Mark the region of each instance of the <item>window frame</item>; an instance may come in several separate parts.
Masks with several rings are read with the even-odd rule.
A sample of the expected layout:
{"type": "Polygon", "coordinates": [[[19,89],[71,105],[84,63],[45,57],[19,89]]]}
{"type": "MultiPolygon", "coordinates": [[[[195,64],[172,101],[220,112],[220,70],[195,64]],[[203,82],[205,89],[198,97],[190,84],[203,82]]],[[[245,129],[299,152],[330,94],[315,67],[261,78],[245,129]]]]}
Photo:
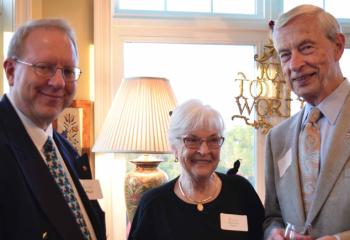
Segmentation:
{"type": "MultiPolygon", "coordinates": [[[[201,21],[204,23],[199,25],[198,20],[188,19],[177,20],[171,19],[164,20],[140,19],[127,19],[114,18],[112,21],[112,42],[115,44],[112,47],[112,56],[118,59],[118,62],[122,63],[123,57],[123,42],[136,42],[178,43],[201,44],[221,44],[244,45],[255,45],[257,52],[261,52],[262,47],[266,43],[269,36],[268,23],[266,23],[265,29],[259,29],[259,31],[245,30],[229,21],[230,22],[221,21],[219,22],[206,19],[201,21]],[[175,33],[174,28],[178,30],[175,33]],[[227,33],[230,33],[228,37],[227,33]]],[[[263,173],[261,168],[257,166],[256,171],[256,180],[257,178],[256,188],[259,195],[263,200],[264,189],[260,183],[264,181],[263,173]]],[[[263,145],[257,143],[257,140],[265,136],[256,136],[256,140],[255,144],[257,147],[255,154],[256,163],[263,162],[262,155],[256,153],[264,150],[258,148],[263,148],[263,145]]],[[[123,65],[119,64],[113,64],[115,74],[120,77],[115,79],[121,79],[123,75],[123,65]]]]}
{"type": "MultiPolygon", "coordinates": [[[[119,0],[114,0],[114,5],[113,12],[114,18],[123,17],[139,17],[144,18],[150,17],[152,18],[156,17],[165,18],[181,18],[204,17],[216,17],[236,19],[263,19],[265,11],[265,3],[271,0],[255,0],[256,4],[256,13],[254,14],[222,13],[208,12],[174,11],[170,11],[165,9],[157,11],[158,10],[144,10],[122,9],[119,8],[119,0]]],[[[165,2],[168,0],[162,0],[165,2]]],[[[166,7],[166,2],[165,5],[166,7]]]]}
{"type": "MultiPolygon", "coordinates": [[[[114,6],[111,0],[94,1],[94,17],[95,71],[95,136],[97,136],[116,92],[123,77],[123,42],[127,41],[134,42],[150,42],[154,41],[166,43],[170,42],[177,43],[212,43],[219,42],[229,44],[250,44],[256,46],[257,53],[261,53],[270,36],[268,25],[269,19],[276,19],[283,6],[280,0],[264,0],[264,6],[266,13],[262,19],[238,19],[221,16],[202,16],[168,17],[135,16],[127,14],[115,17],[113,12],[114,6]]],[[[123,180],[127,164],[119,159],[118,155],[110,155],[96,154],[96,177],[103,183],[105,198],[100,202],[106,211],[107,227],[107,234],[113,239],[125,239],[126,228],[125,223],[126,210],[123,201],[123,180]],[[105,173],[111,171],[110,175],[105,173]]],[[[264,181],[264,155],[265,135],[257,131],[255,142],[256,147],[255,152],[256,156],[257,182],[256,188],[262,200],[264,199],[265,190],[264,181]]],[[[348,40],[350,31],[343,26],[344,31],[348,40]]],[[[350,47],[349,42],[346,47],[350,47]]]]}
{"type": "MultiPolygon", "coordinates": [[[[273,13],[269,12],[264,20],[248,19],[232,19],[216,17],[197,17],[177,18],[123,17],[114,18],[111,10],[114,6],[111,1],[94,1],[94,26],[95,32],[94,36],[95,50],[95,136],[97,136],[116,92],[123,77],[123,41],[146,42],[160,42],[213,44],[219,42],[223,44],[247,44],[256,46],[257,52],[261,52],[270,35],[268,23],[273,13]]],[[[105,197],[100,202],[106,211],[107,227],[107,234],[113,239],[125,239],[126,228],[125,223],[126,209],[123,203],[124,195],[122,185],[126,168],[126,161],[120,161],[119,157],[101,154],[95,154],[96,178],[100,179],[105,197]],[[106,174],[110,169],[114,169],[115,174],[106,174]]],[[[265,135],[258,132],[255,138],[255,146],[259,146],[255,150],[257,189],[262,200],[264,199],[264,163],[263,159],[265,135]]],[[[277,0],[268,0],[264,3],[273,2],[277,0]]]]}
{"type": "MultiPolygon", "coordinates": [[[[219,16],[205,17],[207,16],[188,16],[180,18],[167,17],[131,16],[133,15],[116,16],[114,14],[111,22],[111,39],[113,43],[112,50],[112,62],[121,64],[112,64],[114,67],[112,71],[112,78],[117,79],[122,79],[123,73],[123,42],[147,42],[170,43],[216,44],[254,45],[258,53],[262,52],[263,47],[267,42],[270,36],[270,31],[268,25],[269,20],[273,14],[270,10],[264,15],[270,15],[259,20],[253,19],[246,19],[222,18],[219,16]]],[[[256,171],[256,190],[263,201],[264,198],[264,188],[263,157],[264,147],[263,143],[265,136],[257,131],[255,143],[258,149],[255,149],[256,171]]],[[[257,0],[264,5],[264,9],[271,9],[269,4],[276,4],[277,0],[257,0]]],[[[281,4],[275,9],[282,9],[281,4]]]]}

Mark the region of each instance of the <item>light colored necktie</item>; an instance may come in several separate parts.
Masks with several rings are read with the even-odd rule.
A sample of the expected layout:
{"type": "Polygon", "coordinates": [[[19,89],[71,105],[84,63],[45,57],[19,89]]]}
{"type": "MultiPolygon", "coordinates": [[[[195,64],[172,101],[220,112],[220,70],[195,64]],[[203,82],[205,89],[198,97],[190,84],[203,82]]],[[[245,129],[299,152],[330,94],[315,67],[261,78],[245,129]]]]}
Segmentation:
{"type": "Polygon", "coordinates": [[[321,114],[318,108],[313,108],[309,113],[305,126],[301,133],[299,144],[299,161],[302,184],[302,188],[305,214],[307,214],[310,208],[310,206],[314,198],[315,190],[319,171],[320,161],[320,131],[319,127],[316,123],[319,118],[320,118],[321,114]]]}
{"type": "Polygon", "coordinates": [[[85,240],[90,240],[91,238],[84,219],[82,215],[80,207],[76,198],[72,187],[69,181],[62,165],[58,159],[56,151],[52,141],[51,137],[48,138],[44,145],[44,153],[47,163],[48,169],[49,167],[50,172],[61,191],[75,218],[77,223],[79,226],[83,234],[85,240]]]}

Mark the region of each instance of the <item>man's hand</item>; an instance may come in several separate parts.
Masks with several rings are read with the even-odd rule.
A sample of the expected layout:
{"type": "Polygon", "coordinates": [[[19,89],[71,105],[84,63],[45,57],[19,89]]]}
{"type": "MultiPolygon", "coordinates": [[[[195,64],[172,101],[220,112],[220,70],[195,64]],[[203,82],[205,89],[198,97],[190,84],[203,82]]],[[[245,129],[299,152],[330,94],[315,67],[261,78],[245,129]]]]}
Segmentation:
{"type": "Polygon", "coordinates": [[[275,228],[273,229],[272,229],[267,240],[285,240],[284,235],[284,230],[281,228],[275,228]]]}
{"type": "MultiPolygon", "coordinates": [[[[274,228],[270,233],[268,240],[289,240],[284,237],[284,229],[280,228],[274,228]]],[[[310,236],[308,236],[296,234],[296,240],[311,240],[314,239],[310,236]]],[[[325,236],[327,237],[324,237],[316,240],[336,240],[336,239],[332,237],[331,238],[327,238],[330,236],[325,236]]]]}
{"type": "Polygon", "coordinates": [[[313,238],[311,236],[299,234],[297,233],[296,232],[293,239],[298,240],[313,240],[313,238]]]}
{"type": "Polygon", "coordinates": [[[324,236],[320,238],[315,239],[318,240],[337,240],[337,238],[333,236],[324,236]]]}

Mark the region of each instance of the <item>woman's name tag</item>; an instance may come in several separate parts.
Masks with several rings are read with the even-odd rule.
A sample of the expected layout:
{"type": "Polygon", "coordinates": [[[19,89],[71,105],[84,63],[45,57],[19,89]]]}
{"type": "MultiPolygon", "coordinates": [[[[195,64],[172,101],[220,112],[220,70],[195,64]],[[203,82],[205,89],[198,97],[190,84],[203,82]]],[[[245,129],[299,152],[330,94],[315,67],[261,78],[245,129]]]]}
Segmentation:
{"type": "Polygon", "coordinates": [[[245,215],[240,215],[230,214],[220,213],[220,217],[221,229],[225,230],[236,231],[242,231],[247,232],[248,230],[247,216],[245,215]]]}

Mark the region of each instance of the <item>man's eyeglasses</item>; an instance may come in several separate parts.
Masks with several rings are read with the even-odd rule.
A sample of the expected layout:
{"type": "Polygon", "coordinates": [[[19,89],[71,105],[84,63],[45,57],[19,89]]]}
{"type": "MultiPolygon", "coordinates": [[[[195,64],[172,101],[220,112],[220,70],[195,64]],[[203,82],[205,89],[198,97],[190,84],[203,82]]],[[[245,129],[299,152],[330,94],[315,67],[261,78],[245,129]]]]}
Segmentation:
{"type": "Polygon", "coordinates": [[[77,67],[58,67],[54,64],[44,63],[39,62],[34,64],[23,61],[24,60],[15,59],[16,62],[19,63],[32,67],[34,70],[34,72],[39,76],[52,78],[56,73],[58,69],[60,69],[62,74],[63,79],[67,82],[73,82],[79,79],[81,73],[82,73],[80,69],[77,67]]]}
{"type": "Polygon", "coordinates": [[[182,139],[187,149],[199,149],[203,142],[207,142],[206,143],[209,149],[217,149],[221,147],[224,141],[224,137],[210,137],[206,139],[195,137],[185,137],[182,139]]]}

